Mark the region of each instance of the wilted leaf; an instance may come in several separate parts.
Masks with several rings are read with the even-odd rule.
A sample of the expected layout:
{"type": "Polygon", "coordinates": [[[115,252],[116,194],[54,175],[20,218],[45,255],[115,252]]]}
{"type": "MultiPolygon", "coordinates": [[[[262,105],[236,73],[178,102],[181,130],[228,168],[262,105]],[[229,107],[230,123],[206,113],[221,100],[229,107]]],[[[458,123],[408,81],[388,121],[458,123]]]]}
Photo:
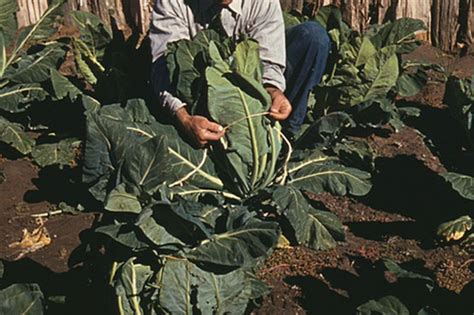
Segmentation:
{"type": "Polygon", "coordinates": [[[44,296],[37,284],[14,284],[0,291],[0,314],[13,314],[36,315],[40,315],[44,314],[45,309],[44,296]]]}
{"type": "Polygon", "coordinates": [[[441,224],[438,229],[437,234],[442,237],[447,241],[456,241],[462,239],[466,234],[469,231],[473,228],[473,219],[469,216],[463,216],[458,219],[448,222],[441,224]]]}
{"type": "Polygon", "coordinates": [[[51,244],[52,240],[50,236],[48,231],[44,225],[43,221],[39,220],[39,226],[34,229],[31,233],[26,229],[23,229],[23,233],[22,237],[20,241],[11,243],[8,247],[16,250],[16,255],[15,260],[21,259],[23,257],[28,253],[32,253],[42,248],[51,244]]]}

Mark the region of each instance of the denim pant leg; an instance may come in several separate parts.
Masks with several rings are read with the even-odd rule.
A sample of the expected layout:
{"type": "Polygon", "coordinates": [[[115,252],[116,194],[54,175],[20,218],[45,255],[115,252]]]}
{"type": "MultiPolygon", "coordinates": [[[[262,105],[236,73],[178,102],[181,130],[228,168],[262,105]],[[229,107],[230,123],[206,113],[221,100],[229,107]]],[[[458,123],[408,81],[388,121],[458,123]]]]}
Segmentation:
{"type": "Polygon", "coordinates": [[[289,119],[283,123],[284,131],[291,136],[296,134],[300,129],[306,116],[309,94],[320,82],[324,73],[330,49],[330,39],[325,29],[318,23],[313,21],[309,21],[293,27],[287,30],[286,34],[287,48],[287,67],[285,75],[287,85],[286,94],[293,107],[293,111],[289,119]]]}

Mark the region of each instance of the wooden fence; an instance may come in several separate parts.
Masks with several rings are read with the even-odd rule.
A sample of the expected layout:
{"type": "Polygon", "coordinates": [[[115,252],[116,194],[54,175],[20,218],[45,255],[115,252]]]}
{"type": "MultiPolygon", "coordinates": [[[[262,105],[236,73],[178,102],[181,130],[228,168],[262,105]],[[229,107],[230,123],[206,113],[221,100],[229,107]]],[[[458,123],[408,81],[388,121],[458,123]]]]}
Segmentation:
{"type": "MultiPolygon", "coordinates": [[[[426,24],[429,30],[421,36],[446,52],[455,50],[457,45],[467,45],[473,48],[474,44],[474,0],[305,0],[280,0],[283,8],[287,10],[301,11],[304,3],[315,10],[324,5],[332,4],[341,7],[345,21],[355,29],[362,30],[372,23],[381,23],[403,17],[421,18],[426,24]]],[[[147,32],[150,18],[151,2],[156,0],[68,0],[66,11],[73,10],[82,10],[92,12],[98,15],[108,24],[113,24],[127,35],[133,31],[138,32],[144,36],[147,32]]],[[[25,26],[36,21],[41,14],[46,9],[48,0],[17,0],[20,8],[18,18],[20,26],[25,26]]]]}

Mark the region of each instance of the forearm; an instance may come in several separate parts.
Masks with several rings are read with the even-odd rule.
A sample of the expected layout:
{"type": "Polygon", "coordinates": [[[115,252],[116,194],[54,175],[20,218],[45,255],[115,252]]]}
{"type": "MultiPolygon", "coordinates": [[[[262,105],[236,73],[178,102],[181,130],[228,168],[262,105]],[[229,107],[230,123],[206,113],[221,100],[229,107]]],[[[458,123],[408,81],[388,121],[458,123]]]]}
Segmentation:
{"type": "Polygon", "coordinates": [[[179,109],[184,107],[186,104],[176,97],[171,94],[170,89],[170,77],[166,61],[166,57],[163,56],[156,60],[153,64],[151,79],[151,83],[155,94],[158,98],[161,105],[167,109],[170,113],[175,114],[179,109]]]}

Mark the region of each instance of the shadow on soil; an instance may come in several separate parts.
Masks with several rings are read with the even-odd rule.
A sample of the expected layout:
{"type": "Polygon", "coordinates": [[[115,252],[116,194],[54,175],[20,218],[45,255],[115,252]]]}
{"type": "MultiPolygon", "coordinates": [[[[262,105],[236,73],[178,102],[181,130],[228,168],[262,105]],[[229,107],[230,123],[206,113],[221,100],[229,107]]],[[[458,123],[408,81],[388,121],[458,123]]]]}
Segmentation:
{"type": "Polygon", "coordinates": [[[408,119],[407,124],[412,127],[420,131],[426,138],[425,142],[435,156],[438,156],[445,167],[450,171],[473,172],[472,163],[472,159],[468,161],[462,154],[467,143],[466,136],[459,123],[453,119],[448,109],[443,109],[425,106],[416,103],[402,102],[402,106],[413,106],[418,107],[421,111],[420,117],[408,119]]]}
{"type": "Polygon", "coordinates": [[[52,204],[58,204],[62,202],[74,207],[79,204],[83,206],[87,209],[100,209],[101,205],[94,199],[88,191],[86,186],[81,183],[81,167],[69,168],[61,169],[53,166],[41,169],[38,173],[38,178],[32,179],[33,184],[36,186],[36,190],[27,191],[24,196],[24,200],[27,202],[34,203],[46,201],[52,204]]]}
{"type": "MultiPolygon", "coordinates": [[[[96,267],[92,269],[91,264],[84,264],[72,267],[69,271],[62,273],[57,273],[42,265],[28,258],[12,262],[4,261],[5,272],[4,276],[0,281],[0,289],[7,287],[12,284],[19,283],[34,283],[38,284],[45,297],[45,302],[47,310],[46,314],[50,315],[77,314],[88,314],[95,315],[110,314],[113,309],[113,294],[109,291],[105,285],[104,275],[109,273],[105,270],[100,270],[96,267]]],[[[105,264],[95,263],[94,266],[103,266],[105,264]]],[[[101,258],[95,257],[96,261],[101,258]]]]}
{"type": "Polygon", "coordinates": [[[369,195],[358,199],[363,203],[375,209],[379,209],[386,212],[399,214],[414,219],[415,222],[402,222],[390,223],[368,222],[350,224],[351,231],[358,236],[371,239],[380,240],[382,236],[400,235],[407,238],[421,240],[423,247],[432,247],[436,228],[442,223],[464,215],[466,210],[474,207],[473,203],[463,199],[446,183],[442,177],[428,168],[413,156],[400,156],[393,158],[379,158],[376,162],[377,173],[373,177],[373,188],[369,195]]]}
{"type": "MultiPolygon", "coordinates": [[[[285,280],[288,284],[300,287],[303,293],[300,303],[309,314],[327,315],[338,314],[355,314],[357,307],[373,299],[379,299],[388,295],[394,295],[407,306],[411,314],[417,314],[420,309],[427,306],[435,308],[442,314],[453,314],[464,315],[471,314],[474,309],[472,298],[474,282],[466,286],[463,292],[459,295],[448,290],[436,287],[430,292],[426,287],[425,283],[415,280],[396,279],[386,274],[379,263],[375,264],[358,257],[354,257],[356,273],[330,268],[326,269],[321,272],[327,283],[310,276],[289,277],[285,280]]],[[[415,261],[402,266],[408,269],[418,271],[423,262],[415,261]]]]}

